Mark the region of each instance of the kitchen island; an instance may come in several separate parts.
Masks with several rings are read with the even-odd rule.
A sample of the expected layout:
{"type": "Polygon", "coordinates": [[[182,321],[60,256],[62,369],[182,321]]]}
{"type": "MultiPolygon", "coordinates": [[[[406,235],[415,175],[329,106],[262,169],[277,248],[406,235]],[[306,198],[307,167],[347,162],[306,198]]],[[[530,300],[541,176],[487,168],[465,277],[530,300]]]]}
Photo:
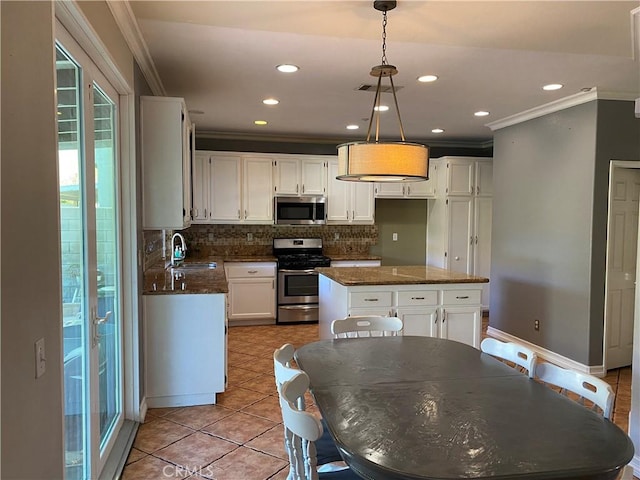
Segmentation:
{"type": "Polygon", "coordinates": [[[383,266],[379,267],[330,267],[316,268],[319,273],[319,332],[322,339],[332,338],[330,326],[334,319],[360,315],[388,315],[397,316],[404,321],[403,335],[419,335],[456,340],[480,348],[482,317],[481,298],[482,284],[489,282],[487,278],[458,273],[431,266],[383,266]]]}

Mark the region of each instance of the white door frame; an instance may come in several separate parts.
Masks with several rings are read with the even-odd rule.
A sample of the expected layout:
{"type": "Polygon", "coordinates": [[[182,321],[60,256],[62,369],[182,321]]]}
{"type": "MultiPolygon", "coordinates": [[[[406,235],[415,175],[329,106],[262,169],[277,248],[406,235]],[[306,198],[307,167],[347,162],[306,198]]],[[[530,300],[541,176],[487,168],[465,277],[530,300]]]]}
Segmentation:
{"type": "MultiPolygon", "coordinates": [[[[635,476],[640,476],[640,286],[636,283],[634,313],[634,342],[632,366],[632,387],[631,408],[629,416],[629,429],[628,433],[634,444],[635,450],[635,454],[630,464],[633,467],[635,476]]],[[[616,168],[625,168],[640,169],[640,161],[630,161],[610,160],[609,179],[609,191],[611,186],[611,180],[613,177],[613,170],[616,168]]],[[[607,312],[607,303],[606,290],[607,286],[605,281],[605,310],[604,314],[605,318],[603,341],[603,369],[606,364],[607,312]]],[[[640,229],[638,229],[638,250],[636,266],[636,271],[640,273],[640,229]]]]}
{"type": "MultiPolygon", "coordinates": [[[[603,339],[603,353],[602,366],[603,372],[606,372],[607,362],[607,343],[609,323],[608,312],[608,302],[609,260],[609,249],[608,243],[610,236],[609,232],[607,230],[607,246],[605,268],[605,301],[603,339]]],[[[611,160],[609,168],[608,202],[607,217],[607,229],[609,229],[611,217],[611,183],[614,177],[614,171],[618,169],[632,169],[640,171],[640,162],[634,161],[611,160]]],[[[638,236],[640,239],[640,229],[638,232],[638,236]]],[[[637,344],[634,344],[634,351],[637,346],[637,344]]],[[[636,267],[636,272],[640,272],[637,268],[636,267]]]]}

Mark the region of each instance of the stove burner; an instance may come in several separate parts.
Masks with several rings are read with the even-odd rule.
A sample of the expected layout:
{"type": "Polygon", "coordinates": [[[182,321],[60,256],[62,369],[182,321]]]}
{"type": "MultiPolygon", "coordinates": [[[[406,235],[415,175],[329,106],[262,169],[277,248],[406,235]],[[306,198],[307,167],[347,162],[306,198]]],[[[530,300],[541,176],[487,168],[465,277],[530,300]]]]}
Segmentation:
{"type": "Polygon", "coordinates": [[[330,265],[331,259],[323,255],[317,254],[284,254],[282,255],[277,255],[278,265],[278,269],[299,269],[297,270],[311,269],[317,267],[325,267],[330,265]]]}
{"type": "Polygon", "coordinates": [[[322,240],[318,238],[310,239],[274,239],[273,254],[278,258],[278,269],[303,270],[329,266],[331,259],[322,254],[322,240]]]}

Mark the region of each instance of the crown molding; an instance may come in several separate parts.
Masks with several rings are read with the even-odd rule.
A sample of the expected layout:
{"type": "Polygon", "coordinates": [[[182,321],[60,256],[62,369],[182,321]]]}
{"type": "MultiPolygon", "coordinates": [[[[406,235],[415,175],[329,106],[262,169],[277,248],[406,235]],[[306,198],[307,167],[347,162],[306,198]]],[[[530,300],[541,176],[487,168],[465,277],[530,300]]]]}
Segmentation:
{"type": "Polygon", "coordinates": [[[107,4],[122,34],[151,89],[154,95],[159,96],[166,96],[166,92],[139,27],[128,0],[107,0],[107,4]]]}
{"type": "MultiPolygon", "coordinates": [[[[355,140],[351,139],[332,137],[313,137],[289,135],[284,134],[278,135],[259,134],[240,132],[232,132],[196,130],[196,134],[198,138],[222,140],[250,141],[273,142],[296,143],[323,144],[329,144],[336,145],[349,142],[355,140]]],[[[422,143],[431,147],[450,147],[473,148],[490,148],[493,144],[493,139],[488,140],[470,141],[424,141],[417,140],[416,143],[422,143]]]]}
{"type": "Polygon", "coordinates": [[[636,94],[628,92],[617,92],[599,91],[594,87],[590,91],[577,93],[557,100],[498,120],[485,125],[493,131],[517,124],[586,103],[596,100],[611,100],[632,101],[636,99],[636,94]]]}
{"type": "Polygon", "coordinates": [[[93,61],[112,84],[119,94],[129,94],[133,93],[133,87],[121,73],[116,62],[110,52],[88,20],[75,0],[69,1],[54,1],[55,15],[57,19],[93,61]]]}

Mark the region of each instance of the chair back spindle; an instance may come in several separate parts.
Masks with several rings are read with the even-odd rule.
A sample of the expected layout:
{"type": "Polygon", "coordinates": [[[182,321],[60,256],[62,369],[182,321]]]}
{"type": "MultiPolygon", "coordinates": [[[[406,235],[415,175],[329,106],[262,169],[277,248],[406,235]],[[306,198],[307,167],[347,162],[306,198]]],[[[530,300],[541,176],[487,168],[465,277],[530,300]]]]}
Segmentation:
{"type": "Polygon", "coordinates": [[[334,320],[331,325],[331,331],[335,338],[352,338],[382,336],[396,336],[402,334],[403,324],[402,320],[398,317],[382,316],[352,316],[341,319],[334,320]]]}

